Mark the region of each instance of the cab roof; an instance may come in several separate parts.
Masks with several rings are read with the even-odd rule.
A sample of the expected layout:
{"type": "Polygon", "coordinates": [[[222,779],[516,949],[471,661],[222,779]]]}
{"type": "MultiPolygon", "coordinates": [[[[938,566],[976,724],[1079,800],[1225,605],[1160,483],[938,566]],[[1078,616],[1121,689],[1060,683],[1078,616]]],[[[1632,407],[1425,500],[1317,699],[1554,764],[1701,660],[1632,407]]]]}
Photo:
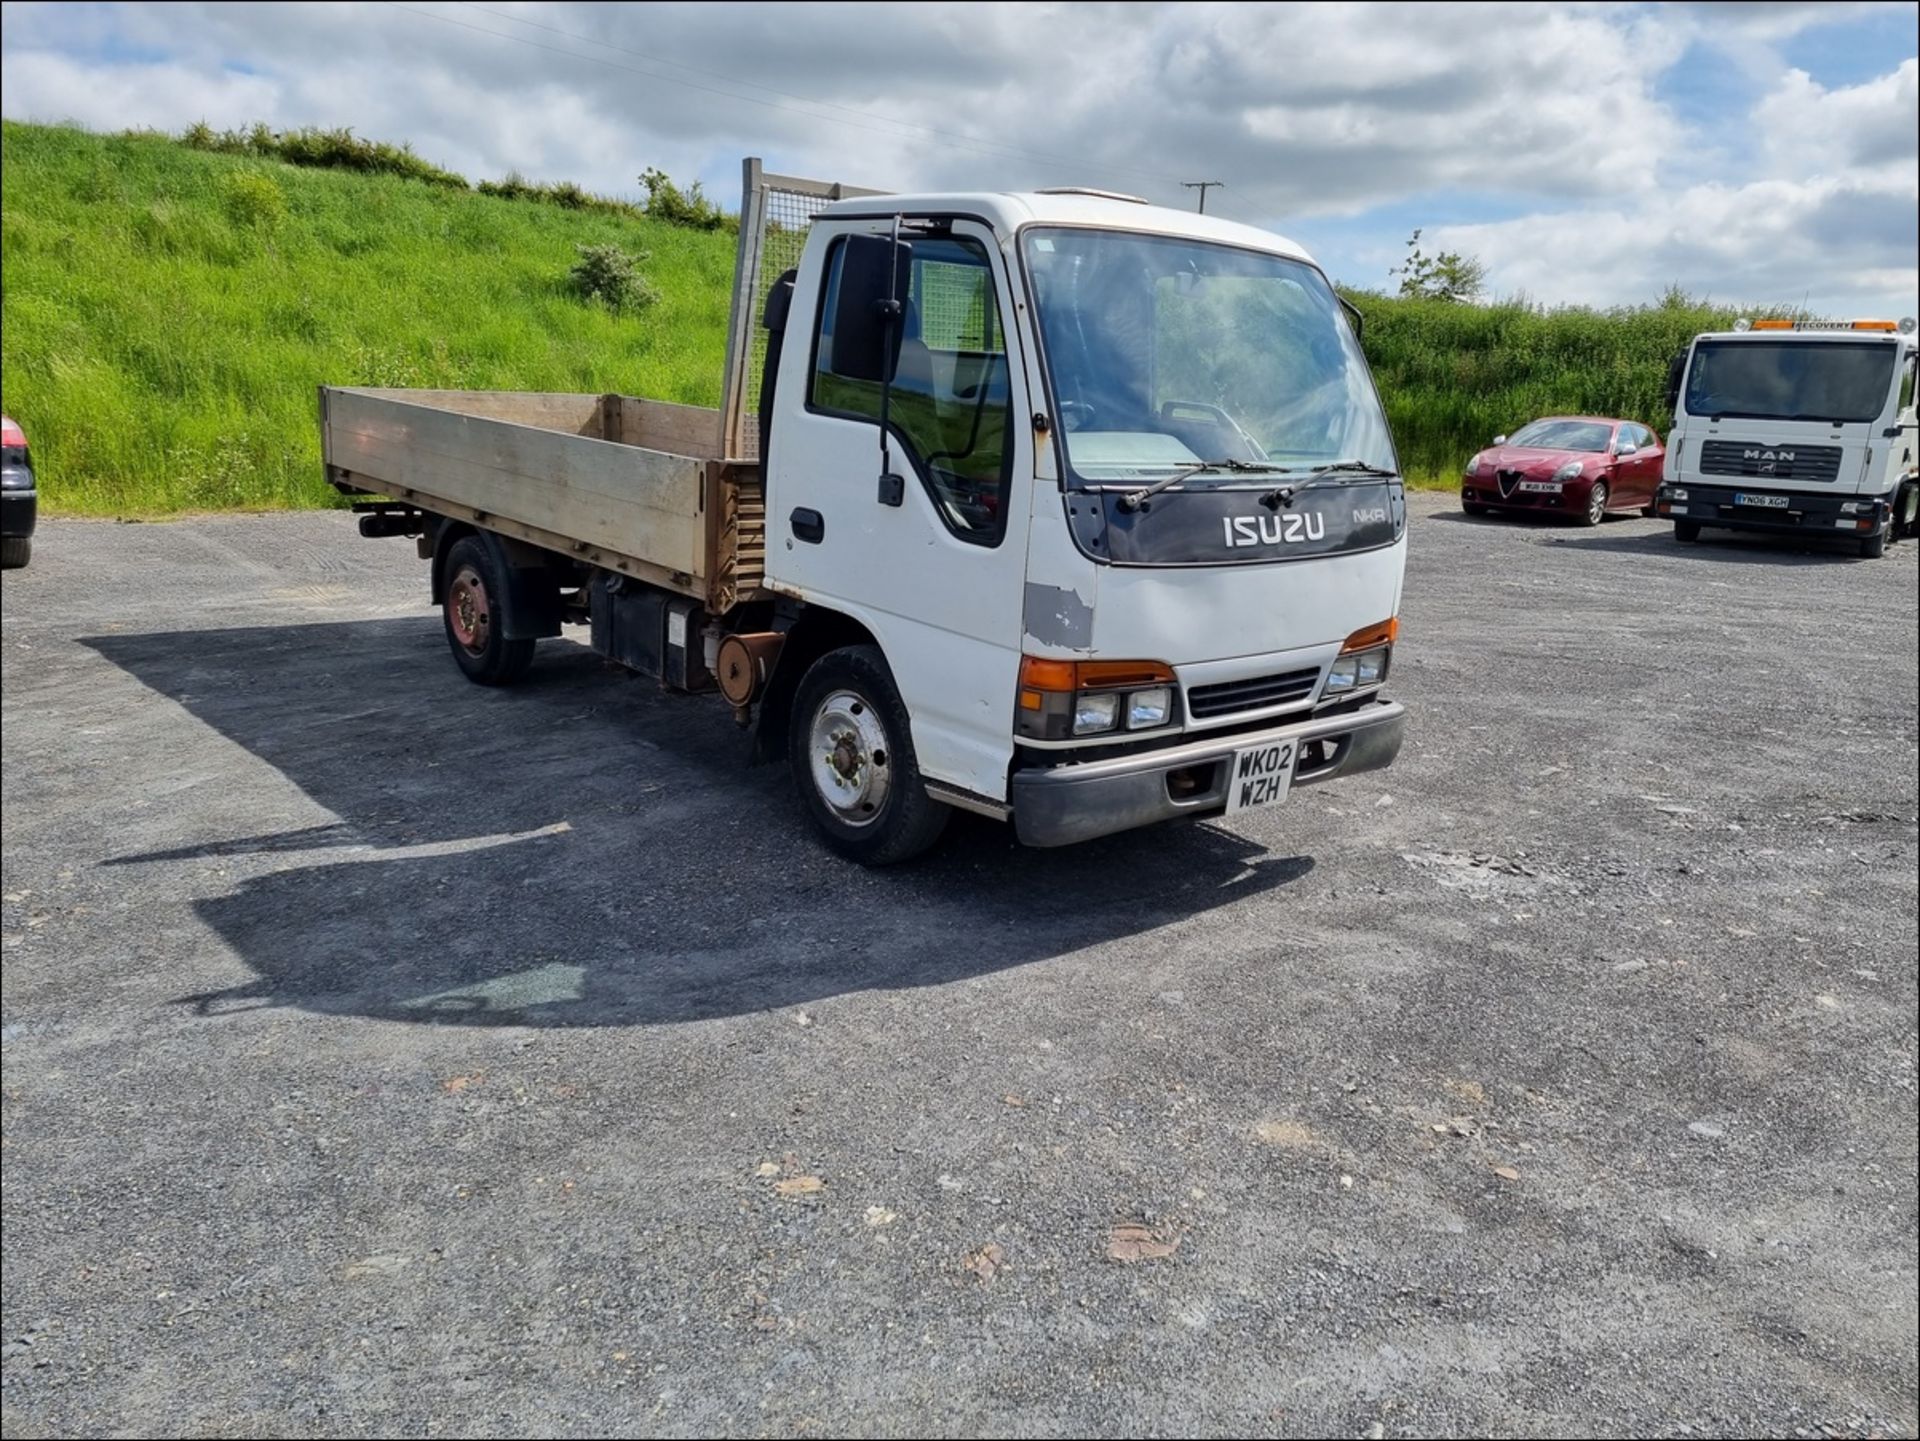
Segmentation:
{"type": "Polygon", "coordinates": [[[893,215],[969,215],[980,219],[1006,235],[1028,226],[1080,226],[1166,235],[1230,245],[1313,263],[1307,251],[1293,241],[1265,230],[1214,216],[1149,204],[1122,197],[1080,190],[1022,192],[942,192],[875,195],[840,201],[823,209],[818,219],[889,218],[893,215]]]}

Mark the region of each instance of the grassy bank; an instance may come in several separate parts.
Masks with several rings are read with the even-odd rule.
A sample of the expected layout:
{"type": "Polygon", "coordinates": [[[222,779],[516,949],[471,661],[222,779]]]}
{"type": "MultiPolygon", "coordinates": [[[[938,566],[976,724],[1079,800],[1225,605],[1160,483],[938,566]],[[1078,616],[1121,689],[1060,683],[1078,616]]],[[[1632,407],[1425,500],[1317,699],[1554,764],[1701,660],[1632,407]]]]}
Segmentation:
{"type": "MultiPolygon", "coordinates": [[[[0,140],[0,261],[4,261],[4,406],[29,429],[51,511],[108,515],[323,504],[334,498],[320,479],[314,391],[320,383],[632,393],[695,404],[718,403],[734,238],[502,188],[490,195],[423,177],[287,164],[262,145],[231,155],[154,136],[111,136],[7,122],[0,140]],[[651,254],[641,271],[659,299],[642,310],[615,313],[569,294],[565,279],[582,245],[610,243],[651,254]]],[[[1693,334],[1731,318],[1678,297],[1648,308],[1603,312],[1414,301],[1354,292],[1403,462],[1414,479],[1451,483],[1466,455],[1537,414],[1557,412],[1613,413],[1664,427],[1660,401],[1669,357],[1693,334]]]]}
{"type": "Polygon", "coordinates": [[[1416,480],[1453,484],[1466,457],[1535,416],[1557,413],[1610,415],[1642,421],[1664,434],[1672,417],[1663,400],[1669,360],[1698,332],[1730,325],[1735,312],[1692,303],[1676,294],[1659,305],[1602,311],[1579,309],[1542,310],[1524,305],[1477,306],[1348,292],[1364,319],[1363,343],[1387,409],[1402,463],[1416,480]]]}
{"type": "Polygon", "coordinates": [[[28,428],[50,511],[98,514],[156,514],[192,509],[309,506],[334,498],[320,479],[315,392],[320,383],[625,392],[705,405],[717,404],[733,253],[731,236],[434,186],[412,178],[293,167],[274,160],[204,153],[158,137],[111,137],[8,122],[0,139],[0,263],[4,263],[2,404],[28,428]],[[644,311],[620,314],[579,301],[565,287],[579,245],[598,242],[651,252],[644,271],[660,298],[644,311]]]}

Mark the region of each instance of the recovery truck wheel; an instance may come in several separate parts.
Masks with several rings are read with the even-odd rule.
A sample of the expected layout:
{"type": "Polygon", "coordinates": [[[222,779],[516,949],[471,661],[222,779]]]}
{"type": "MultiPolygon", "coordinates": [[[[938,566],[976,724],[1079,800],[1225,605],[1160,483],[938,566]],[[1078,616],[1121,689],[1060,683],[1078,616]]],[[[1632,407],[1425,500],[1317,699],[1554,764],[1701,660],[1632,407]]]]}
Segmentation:
{"type": "Polygon", "coordinates": [[[457,541],[446,555],[443,615],[449,647],[457,664],[470,680],[482,685],[497,686],[512,684],[526,672],[533,658],[536,642],[533,638],[508,640],[504,634],[504,608],[508,602],[508,585],[492,550],[480,537],[470,535],[457,541]]]}
{"type": "Polygon", "coordinates": [[[1896,522],[1890,512],[1887,523],[1875,530],[1872,534],[1860,539],[1858,543],[1860,557],[1866,559],[1875,559],[1883,557],[1896,527],[1896,522]]]}
{"type": "Polygon", "coordinates": [[[1701,525],[1698,521],[1686,520],[1674,520],[1674,536],[1676,541],[1680,543],[1693,543],[1698,541],[1701,533],[1701,525]]]}
{"type": "Polygon", "coordinates": [[[25,567],[30,563],[32,542],[30,537],[8,537],[0,540],[0,569],[11,569],[25,567]]]}
{"type": "Polygon", "coordinates": [[[951,808],[927,796],[912,747],[908,714],[879,649],[864,645],[833,650],[815,661],[802,678],[796,694],[788,740],[790,766],[813,823],[831,848],[854,861],[876,866],[897,863],[921,854],[934,844],[950,819],[951,808]]]}

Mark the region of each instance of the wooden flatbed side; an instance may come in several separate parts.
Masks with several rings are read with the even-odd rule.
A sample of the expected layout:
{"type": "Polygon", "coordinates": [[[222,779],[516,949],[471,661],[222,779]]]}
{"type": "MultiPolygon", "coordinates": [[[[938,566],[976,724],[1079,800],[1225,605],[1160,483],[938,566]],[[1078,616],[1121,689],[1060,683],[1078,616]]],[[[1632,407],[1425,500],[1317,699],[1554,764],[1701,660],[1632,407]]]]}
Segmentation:
{"type": "Polygon", "coordinates": [[[382,497],[457,519],[698,598],[716,614],[759,590],[764,556],[764,521],[757,465],[727,460],[721,454],[720,411],[610,395],[321,388],[323,451],[329,481],[346,493],[382,497]]]}

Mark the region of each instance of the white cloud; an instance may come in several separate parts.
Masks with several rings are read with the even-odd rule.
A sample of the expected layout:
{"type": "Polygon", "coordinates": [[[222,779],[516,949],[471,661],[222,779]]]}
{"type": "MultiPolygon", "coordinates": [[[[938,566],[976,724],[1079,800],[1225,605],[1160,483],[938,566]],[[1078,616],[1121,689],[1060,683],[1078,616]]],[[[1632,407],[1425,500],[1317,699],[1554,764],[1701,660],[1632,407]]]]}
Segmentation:
{"type": "Polygon", "coordinates": [[[1920,307],[1920,62],[1909,58],[1885,75],[1852,87],[1825,88],[1793,69],[1753,109],[1767,157],[1782,174],[1743,182],[1718,181],[1644,191],[1606,204],[1488,224],[1439,227],[1430,236],[1437,247],[1466,250],[1485,259],[1496,288],[1556,300],[1603,304],[1652,297],[1671,283],[1727,301],[1760,305],[1810,304],[1838,315],[1912,315],[1920,307]]]}
{"type": "Polygon", "coordinates": [[[1892,72],[1860,85],[1831,89],[1821,87],[1804,71],[1794,68],[1755,109],[1754,118],[1774,162],[1784,168],[1812,174],[1842,174],[1869,167],[1913,167],[1920,122],[1920,60],[1908,57],[1892,72]]]}

